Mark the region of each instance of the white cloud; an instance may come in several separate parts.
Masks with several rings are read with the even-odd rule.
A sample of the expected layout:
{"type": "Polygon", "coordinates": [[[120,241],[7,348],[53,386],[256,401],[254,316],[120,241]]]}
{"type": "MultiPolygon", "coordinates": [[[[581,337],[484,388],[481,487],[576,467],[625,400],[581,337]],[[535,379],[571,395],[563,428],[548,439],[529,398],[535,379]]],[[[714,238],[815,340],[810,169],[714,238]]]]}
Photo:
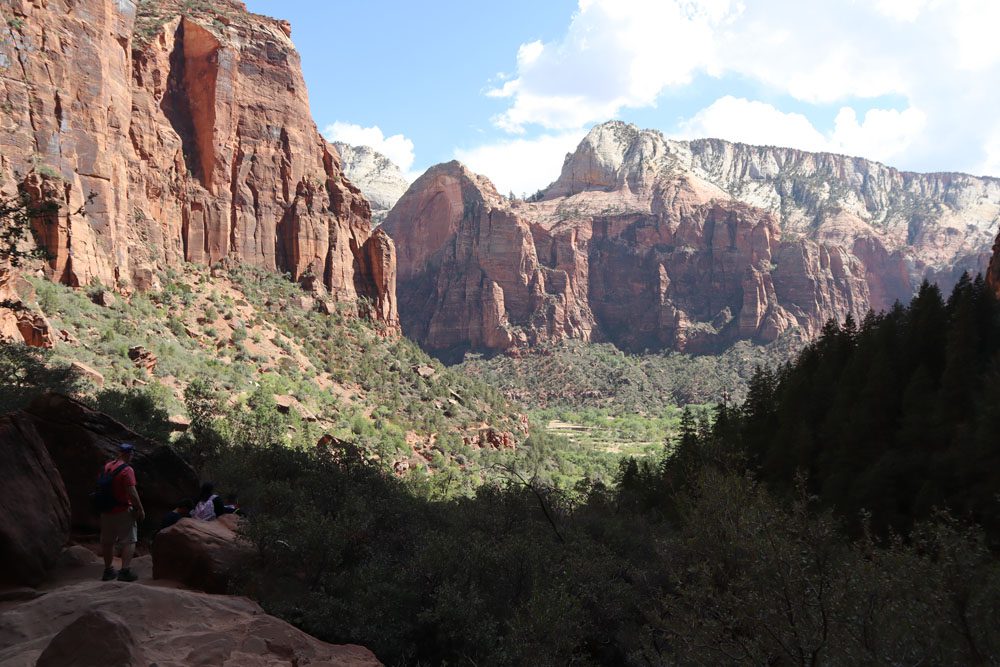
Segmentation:
{"type": "Polygon", "coordinates": [[[456,149],[453,156],[475,172],[487,176],[502,194],[513,192],[517,195],[530,194],[552,182],[559,175],[565,155],[575,150],[585,133],[581,131],[544,135],[534,139],[513,139],[480,146],[470,149],[456,149]]]}
{"type": "Polygon", "coordinates": [[[413,142],[402,134],[398,134],[386,137],[381,129],[377,126],[368,127],[337,121],[323,129],[323,136],[330,141],[337,141],[357,146],[367,146],[384,155],[399,167],[404,174],[408,174],[413,165],[415,159],[413,142]]]}
{"type": "Polygon", "coordinates": [[[932,0],[875,0],[873,4],[874,9],[885,16],[892,18],[899,21],[910,22],[915,21],[926,9],[931,4],[932,0]]]}
{"type": "Polygon", "coordinates": [[[695,72],[713,64],[712,31],[742,6],[735,0],[581,0],[564,40],[550,45],[537,42],[521,45],[517,57],[517,78],[507,81],[502,88],[487,91],[489,96],[512,98],[512,105],[495,119],[496,125],[510,132],[522,132],[526,124],[538,124],[550,129],[576,129],[589,122],[606,119],[624,107],[640,107],[652,105],[664,87],[689,83],[695,72]]]}
{"type": "Polygon", "coordinates": [[[569,131],[622,115],[625,109],[658,106],[669,108],[671,94],[698,79],[699,95],[716,85],[719,101],[681,123],[684,131],[719,128],[746,141],[815,146],[886,160],[899,167],[922,170],[973,170],[991,163],[989,142],[1000,100],[1000,87],[990,83],[1000,79],[1000,42],[993,33],[1000,22],[1000,0],[830,0],[824,3],[783,0],[581,0],[563,36],[553,41],[525,44],[518,50],[515,73],[487,94],[508,101],[493,123],[509,133],[529,136],[532,130],[569,131]],[[724,82],[740,79],[766,91],[770,99],[794,98],[798,115],[744,100],[738,117],[735,102],[725,100],[724,82]]]}
{"type": "Polygon", "coordinates": [[[904,111],[876,109],[869,110],[860,123],[854,108],[842,107],[835,120],[833,129],[825,133],[818,130],[806,116],[796,113],[785,113],[769,104],[726,95],[681,124],[678,136],[685,138],[714,137],[751,144],[787,146],[812,151],[824,151],[861,156],[889,163],[904,152],[923,132],[926,118],[920,110],[911,108],[904,111]]]}
{"type": "Polygon", "coordinates": [[[863,122],[859,123],[856,112],[851,107],[843,107],[835,119],[834,130],[830,138],[831,149],[837,152],[867,157],[885,162],[889,162],[901,155],[923,134],[926,123],[926,115],[918,109],[912,107],[901,112],[897,110],[871,109],[865,115],[863,122]]]}
{"type": "Polygon", "coordinates": [[[807,150],[826,150],[827,140],[804,115],[792,113],[785,113],[768,104],[730,96],[725,96],[699,112],[695,116],[681,124],[680,135],[684,138],[712,137],[752,144],[790,146],[807,150]]]}

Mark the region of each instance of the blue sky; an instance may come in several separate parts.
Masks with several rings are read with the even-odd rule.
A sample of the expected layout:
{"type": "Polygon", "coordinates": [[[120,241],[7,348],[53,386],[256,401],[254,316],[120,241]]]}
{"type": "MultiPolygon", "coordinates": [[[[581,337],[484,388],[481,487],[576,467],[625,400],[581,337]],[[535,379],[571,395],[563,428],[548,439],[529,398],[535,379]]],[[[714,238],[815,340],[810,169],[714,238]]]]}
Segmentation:
{"type": "Polygon", "coordinates": [[[329,137],[374,146],[415,176],[432,164],[457,158],[493,179],[501,191],[532,192],[557,177],[563,157],[595,123],[616,117],[681,139],[706,136],[860,155],[906,169],[1000,174],[1000,44],[990,26],[1000,25],[1000,1],[994,0],[660,0],[511,0],[503,4],[447,0],[422,3],[391,0],[248,0],[250,10],[292,21],[294,41],[301,54],[315,119],[329,137]]]}

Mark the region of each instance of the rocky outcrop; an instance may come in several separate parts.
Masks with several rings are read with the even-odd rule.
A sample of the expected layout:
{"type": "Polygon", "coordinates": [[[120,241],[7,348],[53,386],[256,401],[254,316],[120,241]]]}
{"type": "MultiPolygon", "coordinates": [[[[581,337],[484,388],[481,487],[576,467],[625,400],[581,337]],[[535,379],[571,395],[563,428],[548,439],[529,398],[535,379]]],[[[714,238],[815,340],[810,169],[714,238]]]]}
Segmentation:
{"type": "Polygon", "coordinates": [[[23,413],[26,420],[24,428],[34,438],[43,443],[62,478],[72,511],[71,517],[72,525],[77,528],[95,530],[99,527],[91,509],[89,495],[104,464],[116,456],[118,445],[126,441],[136,446],[132,464],[136,474],[138,490],[147,514],[151,519],[157,519],[175,506],[180,499],[194,495],[198,488],[199,480],[193,469],[168,446],[152,442],[134,433],[107,415],[91,410],[78,401],[56,394],[47,394],[35,400],[23,413]]]}
{"type": "MultiPolygon", "coordinates": [[[[547,337],[582,337],[592,321],[586,302],[564,266],[560,266],[553,238],[542,228],[534,229],[506,203],[487,180],[475,175],[455,161],[432,168],[420,177],[395,207],[382,227],[397,242],[400,310],[404,332],[441,354],[472,348],[505,349],[514,346],[534,344],[547,337]],[[544,255],[548,263],[540,262],[535,239],[543,235],[551,242],[544,255]]],[[[565,261],[574,262],[575,254],[565,261]]]]}
{"type": "Polygon", "coordinates": [[[376,321],[389,325],[391,330],[398,326],[396,250],[392,238],[381,229],[376,229],[362,247],[358,262],[360,269],[358,274],[366,277],[357,287],[359,294],[367,298],[372,312],[366,313],[376,321]]]}
{"type": "Polygon", "coordinates": [[[947,291],[963,270],[984,271],[1000,210],[1000,180],[953,174],[910,174],[861,159],[784,149],[755,147],[713,140],[681,142],[667,140],[659,133],[613,121],[596,127],[566,160],[560,177],[534,202],[511,202],[500,196],[489,182],[454,163],[436,166],[415,182],[382,224],[399,247],[399,303],[404,332],[444,359],[468,349],[504,350],[567,338],[611,342],[628,350],[663,349],[710,353],[741,339],[766,344],[792,328],[814,336],[828,319],[861,318],[870,309],[881,310],[909,297],[923,278],[936,280],[947,291]]]}
{"type": "MultiPolygon", "coordinates": [[[[98,282],[123,290],[155,286],[155,270],[188,263],[211,264],[225,259],[290,274],[294,280],[313,278],[339,301],[356,304],[360,295],[392,301],[360,260],[370,232],[370,207],[358,189],[345,178],[337,152],[320,136],[311,118],[305,86],[287,24],[248,13],[241,2],[190,3],[183,0],[54,0],[12,3],[0,45],[0,94],[6,101],[0,132],[0,172],[5,190],[20,188],[34,199],[60,202],[60,211],[35,221],[35,230],[51,257],[46,271],[55,280],[78,287],[98,282]]],[[[375,313],[393,325],[396,315],[388,307],[375,313]]]]}
{"type": "Polygon", "coordinates": [[[359,646],[324,643],[267,614],[257,604],[245,598],[213,595],[171,588],[90,580],[56,589],[37,598],[0,611],[0,664],[12,667],[30,667],[36,665],[124,666],[239,665],[322,667],[371,667],[381,664],[370,651],[359,646]]]}
{"type": "Polygon", "coordinates": [[[55,563],[69,535],[70,519],[70,502],[61,478],[31,419],[21,412],[0,417],[0,459],[3,463],[3,482],[0,486],[0,564],[0,586],[33,586],[38,584],[55,563]]]}
{"type": "Polygon", "coordinates": [[[135,366],[144,370],[148,375],[152,375],[159,360],[154,353],[142,346],[133,346],[128,351],[128,356],[135,366]]]}
{"type": "Polygon", "coordinates": [[[174,525],[157,533],[153,543],[153,576],[157,579],[168,579],[180,582],[189,587],[211,593],[228,593],[230,579],[245,566],[252,552],[251,546],[238,538],[236,531],[239,519],[236,515],[224,515],[213,521],[204,521],[184,518],[174,525]]]}
{"type": "Polygon", "coordinates": [[[87,610],[55,635],[38,658],[36,667],[63,667],[67,665],[101,667],[105,665],[118,665],[122,667],[140,667],[148,663],[139,646],[135,635],[125,618],[100,610],[87,610]]]}
{"type": "Polygon", "coordinates": [[[362,193],[369,202],[372,210],[372,225],[378,225],[383,221],[391,209],[407,190],[409,184],[397,165],[383,155],[368,146],[354,146],[341,142],[334,142],[333,145],[341,156],[342,166],[345,174],[350,181],[359,187],[362,193]]]}

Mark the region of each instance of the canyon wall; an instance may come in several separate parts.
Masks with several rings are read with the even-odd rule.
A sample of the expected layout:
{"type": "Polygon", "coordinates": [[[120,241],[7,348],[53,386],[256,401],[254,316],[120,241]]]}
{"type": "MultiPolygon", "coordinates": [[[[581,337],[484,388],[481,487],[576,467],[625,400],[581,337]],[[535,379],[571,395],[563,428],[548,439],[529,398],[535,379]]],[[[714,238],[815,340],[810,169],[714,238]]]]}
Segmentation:
{"type": "Polygon", "coordinates": [[[612,342],[627,350],[668,349],[713,353],[740,339],[766,344],[792,328],[811,338],[828,319],[862,318],[869,309],[881,310],[909,297],[925,277],[949,289],[965,270],[985,271],[1000,218],[1000,180],[955,174],[911,174],[858,158],[708,140],[678,142],[618,121],[596,126],[565,162],[560,176],[535,202],[508,201],[487,180],[454,163],[435,167],[413,184],[382,225],[400,249],[399,298],[404,332],[446,358],[470,349],[501,350],[568,338],[612,342]]]}
{"type": "Polygon", "coordinates": [[[223,261],[283,272],[346,303],[373,302],[370,312],[387,324],[395,326],[394,247],[388,238],[372,238],[369,204],[344,175],[337,152],[321,137],[310,115],[308,97],[288,23],[248,13],[242,3],[233,1],[129,0],[6,0],[4,34],[0,44],[0,185],[5,193],[26,192],[37,200],[54,198],[64,204],[59,214],[35,222],[36,232],[50,257],[45,270],[52,279],[77,287],[96,281],[125,291],[155,287],[157,271],[187,263],[210,264],[223,261]]]}

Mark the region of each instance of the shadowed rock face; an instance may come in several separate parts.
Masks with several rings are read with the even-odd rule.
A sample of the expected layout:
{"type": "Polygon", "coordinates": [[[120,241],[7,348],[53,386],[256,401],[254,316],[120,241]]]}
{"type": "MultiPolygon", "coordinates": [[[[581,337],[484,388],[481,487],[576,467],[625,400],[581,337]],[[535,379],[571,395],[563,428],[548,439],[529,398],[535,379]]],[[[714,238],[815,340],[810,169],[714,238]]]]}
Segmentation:
{"type": "MultiPolygon", "coordinates": [[[[152,268],[174,267],[185,261],[206,264],[224,259],[322,280],[312,281],[348,303],[363,295],[377,302],[373,311],[388,324],[395,325],[392,294],[383,290],[389,280],[367,274],[366,244],[371,234],[369,204],[343,174],[337,152],[320,136],[310,115],[306,90],[287,24],[248,13],[242,3],[226,0],[198,5],[212,10],[190,9],[182,0],[156,0],[137,4],[129,0],[55,0],[45,3],[16,2],[12,10],[17,18],[0,44],[0,65],[12,75],[0,78],[0,94],[9,102],[8,121],[0,126],[0,172],[6,189],[17,187],[53,192],[67,204],[63,214],[36,224],[51,258],[48,269],[51,278],[77,287],[98,280],[108,285],[141,286],[152,268]],[[86,217],[67,214],[84,205],[86,217]],[[34,169],[32,180],[22,178],[34,169]]],[[[384,263],[392,264],[393,246],[379,243],[384,263]]]]}
{"type": "Polygon", "coordinates": [[[144,508],[151,519],[158,518],[175,506],[179,499],[193,496],[200,483],[195,472],[171,447],[153,442],[131,431],[107,415],[91,410],[77,401],[58,394],[51,393],[39,397],[22,413],[25,425],[31,425],[31,435],[44,444],[57,472],[61,477],[70,505],[72,526],[79,529],[99,530],[99,522],[91,507],[90,494],[105,463],[115,458],[120,444],[127,442],[133,444],[136,450],[132,463],[137,479],[137,485],[144,508]]]}
{"type": "Polygon", "coordinates": [[[65,487],[42,438],[38,434],[30,417],[21,412],[0,416],[0,458],[3,462],[4,480],[0,487],[0,560],[4,565],[0,574],[0,586],[37,585],[54,564],[69,535],[70,521],[70,502],[65,487]]]}
{"type": "Polygon", "coordinates": [[[999,299],[1000,297],[1000,235],[998,235],[996,242],[993,247],[993,254],[990,261],[986,277],[987,283],[992,289],[999,299]]]}
{"type": "Polygon", "coordinates": [[[612,342],[628,350],[663,349],[710,353],[741,339],[768,343],[792,328],[814,336],[828,318],[861,317],[870,309],[881,310],[909,297],[924,277],[950,288],[963,270],[984,271],[1000,208],[1000,181],[955,174],[909,174],[861,159],[776,148],[762,148],[711,140],[678,143],[620,122],[598,125],[565,162],[562,173],[537,203],[511,202],[500,196],[489,182],[456,163],[435,166],[413,184],[382,225],[399,247],[399,302],[404,332],[445,358],[468,349],[499,350],[568,338],[612,342]]]}

